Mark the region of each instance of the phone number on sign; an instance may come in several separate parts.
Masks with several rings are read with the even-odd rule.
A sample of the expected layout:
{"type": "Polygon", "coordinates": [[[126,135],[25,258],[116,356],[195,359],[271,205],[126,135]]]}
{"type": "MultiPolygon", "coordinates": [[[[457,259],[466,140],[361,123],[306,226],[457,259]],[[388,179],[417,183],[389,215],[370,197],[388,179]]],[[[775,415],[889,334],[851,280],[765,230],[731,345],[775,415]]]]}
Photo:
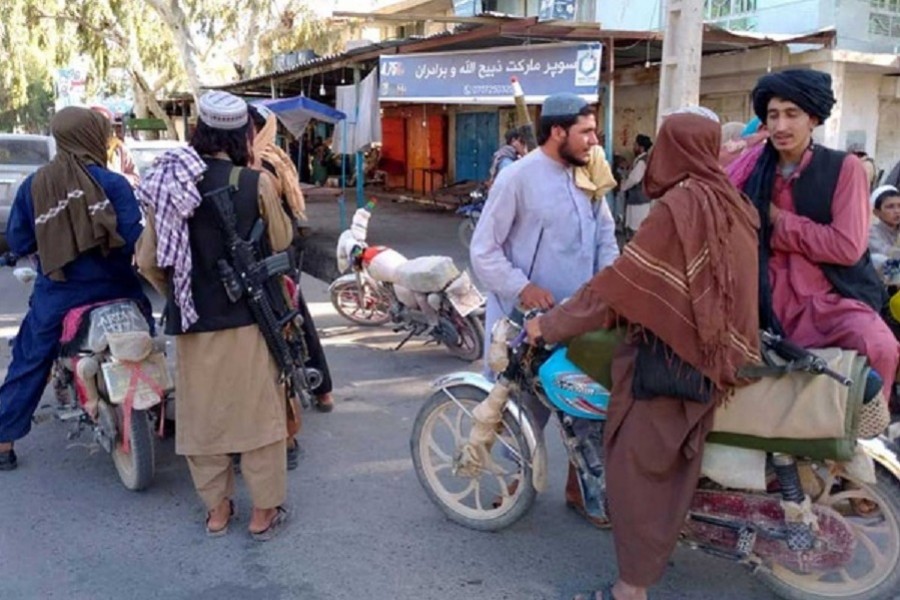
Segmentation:
{"type": "Polygon", "coordinates": [[[513,95],[513,87],[510,85],[466,85],[464,88],[464,94],[468,96],[485,95],[513,95]]]}

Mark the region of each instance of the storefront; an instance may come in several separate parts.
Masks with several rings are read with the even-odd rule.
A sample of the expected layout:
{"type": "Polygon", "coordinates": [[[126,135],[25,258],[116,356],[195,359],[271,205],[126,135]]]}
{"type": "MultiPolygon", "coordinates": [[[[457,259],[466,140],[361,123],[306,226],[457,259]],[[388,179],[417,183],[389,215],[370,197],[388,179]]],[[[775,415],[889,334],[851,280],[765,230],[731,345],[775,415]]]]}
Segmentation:
{"type": "Polygon", "coordinates": [[[493,154],[502,143],[507,130],[515,126],[514,98],[511,78],[518,78],[525,92],[525,102],[532,106],[532,120],[536,119],[539,106],[549,94],[560,92],[574,93],[593,103],[597,102],[602,50],[600,43],[548,44],[498,47],[477,50],[385,56],[381,57],[379,94],[383,115],[383,154],[389,165],[398,164],[405,156],[407,171],[390,174],[390,183],[404,182],[405,187],[414,191],[428,193],[443,184],[465,180],[482,181],[487,179],[493,154]]]}

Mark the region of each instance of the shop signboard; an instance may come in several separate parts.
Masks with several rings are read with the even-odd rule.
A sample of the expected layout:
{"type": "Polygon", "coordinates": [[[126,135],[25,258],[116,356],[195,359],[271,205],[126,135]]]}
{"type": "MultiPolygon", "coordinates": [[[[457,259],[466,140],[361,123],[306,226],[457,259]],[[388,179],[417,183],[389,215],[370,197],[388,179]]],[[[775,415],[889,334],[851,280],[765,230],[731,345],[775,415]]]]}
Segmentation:
{"type": "Polygon", "coordinates": [[[529,103],[538,103],[552,93],[567,92],[579,95],[590,101],[596,101],[602,61],[602,45],[598,43],[579,44],[552,44],[494,48],[472,51],[381,56],[380,61],[379,99],[383,102],[445,103],[502,105],[514,103],[511,77],[516,77],[521,83],[529,103]]]}

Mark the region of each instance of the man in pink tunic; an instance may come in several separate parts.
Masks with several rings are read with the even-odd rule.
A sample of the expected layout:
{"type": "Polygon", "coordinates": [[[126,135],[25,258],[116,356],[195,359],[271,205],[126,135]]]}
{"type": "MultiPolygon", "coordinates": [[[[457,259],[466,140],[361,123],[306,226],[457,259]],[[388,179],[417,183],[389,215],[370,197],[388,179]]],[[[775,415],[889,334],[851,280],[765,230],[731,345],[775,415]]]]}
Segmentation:
{"type": "Polygon", "coordinates": [[[879,314],[888,298],[868,255],[867,239],[870,214],[865,170],[857,157],[812,143],[812,131],[827,119],[835,102],[828,73],[799,69],[770,74],[760,79],[752,95],[755,114],[766,124],[771,138],[730,165],[728,171],[734,183],[751,197],[761,216],[760,248],[761,274],[760,289],[761,324],[806,347],[838,346],[864,353],[883,380],[885,399],[889,399],[900,356],[900,345],[879,314]]]}

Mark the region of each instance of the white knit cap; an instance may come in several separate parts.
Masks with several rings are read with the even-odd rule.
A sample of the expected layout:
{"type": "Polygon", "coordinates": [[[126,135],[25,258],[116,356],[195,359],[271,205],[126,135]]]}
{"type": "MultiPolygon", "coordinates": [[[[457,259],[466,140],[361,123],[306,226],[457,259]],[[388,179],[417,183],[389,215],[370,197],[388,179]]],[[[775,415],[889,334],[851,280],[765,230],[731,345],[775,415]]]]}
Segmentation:
{"type": "Polygon", "coordinates": [[[700,106],[684,106],[679,108],[671,109],[663,113],[663,118],[664,118],[678,114],[692,114],[707,118],[720,124],[720,119],[716,113],[710,109],[700,106]]]}
{"type": "Polygon", "coordinates": [[[900,191],[894,186],[890,185],[884,185],[877,188],[871,193],[870,198],[870,203],[873,209],[874,209],[877,200],[883,195],[890,192],[890,195],[900,195],[900,191]]]}
{"type": "Polygon", "coordinates": [[[202,95],[199,100],[199,118],[211,128],[223,130],[232,130],[240,128],[246,125],[248,121],[248,112],[246,102],[235,95],[222,91],[211,91],[202,95]]]}

